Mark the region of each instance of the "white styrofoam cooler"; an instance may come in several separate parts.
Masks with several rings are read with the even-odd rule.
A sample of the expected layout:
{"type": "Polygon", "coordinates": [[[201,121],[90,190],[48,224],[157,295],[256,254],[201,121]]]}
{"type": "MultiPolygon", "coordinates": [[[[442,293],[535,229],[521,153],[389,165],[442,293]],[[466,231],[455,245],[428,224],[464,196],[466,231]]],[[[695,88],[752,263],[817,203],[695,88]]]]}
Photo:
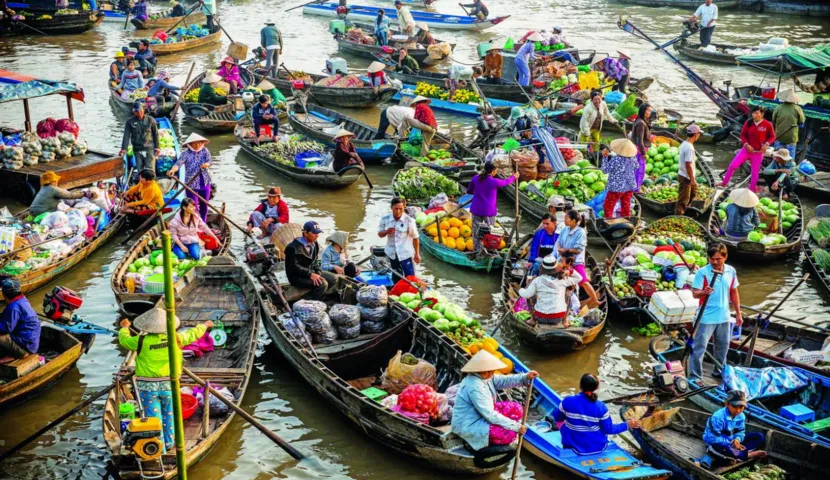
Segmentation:
{"type": "Polygon", "coordinates": [[[665,325],[670,325],[688,323],[693,321],[698,307],[698,300],[693,297],[691,290],[683,290],[674,291],[664,291],[653,294],[647,308],[655,317],[659,322],[665,325]]]}

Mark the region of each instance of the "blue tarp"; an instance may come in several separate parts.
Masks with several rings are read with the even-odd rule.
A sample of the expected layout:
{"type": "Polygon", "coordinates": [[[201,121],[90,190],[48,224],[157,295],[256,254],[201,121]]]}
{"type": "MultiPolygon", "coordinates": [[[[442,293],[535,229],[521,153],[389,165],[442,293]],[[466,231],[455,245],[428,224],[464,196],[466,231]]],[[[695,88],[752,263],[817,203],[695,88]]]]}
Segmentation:
{"type": "Polygon", "coordinates": [[[784,367],[749,368],[726,365],[723,370],[723,383],[721,387],[724,391],[737,390],[745,392],[748,401],[755,399],[779,396],[806,387],[809,383],[809,378],[801,372],[795,369],[784,367]]]}
{"type": "Polygon", "coordinates": [[[34,98],[56,94],[63,94],[80,93],[83,91],[74,84],[58,82],[48,82],[36,80],[20,83],[6,83],[3,78],[0,78],[0,103],[34,98]]]}

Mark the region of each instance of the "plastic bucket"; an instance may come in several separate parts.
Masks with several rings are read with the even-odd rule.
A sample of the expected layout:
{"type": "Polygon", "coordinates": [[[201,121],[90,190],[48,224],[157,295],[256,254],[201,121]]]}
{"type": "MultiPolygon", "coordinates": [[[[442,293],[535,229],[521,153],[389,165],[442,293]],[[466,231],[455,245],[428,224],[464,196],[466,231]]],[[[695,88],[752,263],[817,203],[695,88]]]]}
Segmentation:
{"type": "Polygon", "coordinates": [[[182,418],[187,419],[191,417],[195,412],[198,406],[198,400],[192,395],[186,393],[182,393],[181,396],[182,418]]]}

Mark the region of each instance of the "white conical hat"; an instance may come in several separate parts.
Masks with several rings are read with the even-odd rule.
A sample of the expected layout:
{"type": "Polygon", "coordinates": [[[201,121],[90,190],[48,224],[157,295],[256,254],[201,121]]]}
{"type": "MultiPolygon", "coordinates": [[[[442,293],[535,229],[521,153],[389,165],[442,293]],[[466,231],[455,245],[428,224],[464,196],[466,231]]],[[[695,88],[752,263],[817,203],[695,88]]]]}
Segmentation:
{"type": "Polygon", "coordinates": [[[613,140],[610,144],[610,149],[615,153],[623,157],[633,157],[637,155],[637,148],[634,143],[630,140],[625,138],[621,138],[613,140]]]}
{"type": "Polygon", "coordinates": [[[336,139],[348,136],[355,136],[355,134],[347,130],[343,129],[341,129],[334,137],[334,139],[336,139]]]}
{"type": "MultiPolygon", "coordinates": [[[[161,308],[154,308],[137,317],[133,323],[133,326],[140,331],[152,334],[167,334],[167,322],[166,311],[161,308]]],[[[176,315],[174,325],[177,330],[180,325],[180,320],[176,315]]]]}
{"type": "Polygon", "coordinates": [[[759,199],[757,195],[749,189],[745,188],[733,190],[729,198],[732,202],[740,207],[747,208],[752,208],[756,207],[759,203],[759,199]]]}
{"type": "Polygon", "coordinates": [[[778,95],[778,99],[783,102],[795,103],[799,103],[800,100],[796,93],[794,89],[788,89],[783,91],[778,95]]]}
{"type": "Polygon", "coordinates": [[[191,133],[182,144],[183,145],[187,145],[194,142],[204,142],[209,143],[210,141],[204,137],[196,133],[191,133]]]}
{"type": "Polygon", "coordinates": [[[420,29],[429,32],[429,28],[428,24],[423,22],[420,22],[415,25],[420,29]]]}
{"type": "Polygon", "coordinates": [[[272,90],[276,88],[272,83],[265,79],[263,79],[257,86],[257,88],[262,89],[260,90],[267,91],[272,90]]]}
{"type": "Polygon", "coordinates": [[[206,74],[203,80],[202,79],[202,83],[206,83],[210,84],[218,82],[222,80],[220,76],[213,72],[209,72],[211,73],[206,74]]]}
{"type": "Polygon", "coordinates": [[[384,70],[385,66],[386,65],[381,62],[377,61],[375,61],[371,63],[367,69],[368,74],[369,73],[376,73],[381,71],[384,70]]]}
{"type": "Polygon", "coordinates": [[[527,41],[532,42],[539,42],[544,40],[544,39],[539,32],[533,32],[527,39],[527,41]]]}
{"type": "Polygon", "coordinates": [[[484,350],[480,350],[462,367],[461,371],[465,373],[476,373],[496,371],[501,370],[507,367],[507,365],[488,351],[484,350]]]}

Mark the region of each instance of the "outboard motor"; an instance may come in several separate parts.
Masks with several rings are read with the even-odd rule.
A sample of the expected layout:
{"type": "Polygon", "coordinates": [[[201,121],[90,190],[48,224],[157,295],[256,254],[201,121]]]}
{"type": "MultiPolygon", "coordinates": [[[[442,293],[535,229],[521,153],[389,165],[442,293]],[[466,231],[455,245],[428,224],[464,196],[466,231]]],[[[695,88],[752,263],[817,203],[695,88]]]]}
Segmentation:
{"type": "Polygon", "coordinates": [[[74,311],[80,308],[83,302],[82,298],[74,291],[64,287],[56,286],[51,293],[45,294],[43,301],[43,312],[46,317],[54,321],[62,320],[65,322],[71,321],[74,316],[74,311]]]}

